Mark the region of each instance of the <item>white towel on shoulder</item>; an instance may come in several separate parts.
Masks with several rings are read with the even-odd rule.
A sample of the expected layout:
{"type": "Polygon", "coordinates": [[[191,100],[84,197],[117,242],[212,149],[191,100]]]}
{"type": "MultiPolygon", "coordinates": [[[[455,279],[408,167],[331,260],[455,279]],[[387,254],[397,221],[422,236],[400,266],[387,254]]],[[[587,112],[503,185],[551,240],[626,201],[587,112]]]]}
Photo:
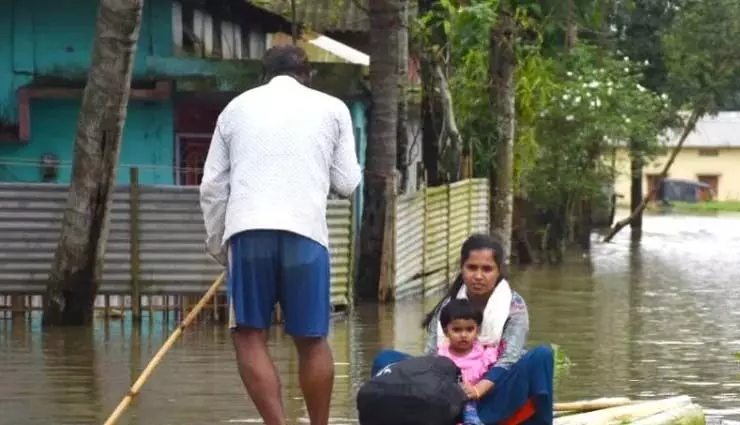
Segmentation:
{"type": "MultiPolygon", "coordinates": [[[[498,347],[501,340],[504,326],[509,316],[512,299],[512,291],[508,282],[503,278],[497,285],[487,302],[486,306],[483,312],[483,321],[479,337],[479,341],[485,346],[489,346],[498,347]]],[[[438,320],[437,338],[438,346],[449,343],[446,337],[439,321],[438,320]]],[[[457,294],[456,299],[467,299],[466,285],[463,285],[457,294]]]]}

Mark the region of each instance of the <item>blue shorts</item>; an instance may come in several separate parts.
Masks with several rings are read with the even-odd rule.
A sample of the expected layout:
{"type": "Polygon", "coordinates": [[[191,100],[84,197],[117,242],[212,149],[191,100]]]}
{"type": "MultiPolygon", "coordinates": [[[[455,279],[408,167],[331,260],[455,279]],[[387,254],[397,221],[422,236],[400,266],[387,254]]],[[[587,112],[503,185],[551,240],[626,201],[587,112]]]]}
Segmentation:
{"type": "Polygon", "coordinates": [[[259,329],[269,329],[272,322],[274,305],[279,302],[283,312],[286,332],[295,337],[323,337],[328,334],[330,318],[330,257],[327,248],[313,240],[291,232],[275,230],[248,230],[230,237],[230,261],[228,275],[228,291],[230,308],[229,323],[231,328],[247,327],[259,329]]]}

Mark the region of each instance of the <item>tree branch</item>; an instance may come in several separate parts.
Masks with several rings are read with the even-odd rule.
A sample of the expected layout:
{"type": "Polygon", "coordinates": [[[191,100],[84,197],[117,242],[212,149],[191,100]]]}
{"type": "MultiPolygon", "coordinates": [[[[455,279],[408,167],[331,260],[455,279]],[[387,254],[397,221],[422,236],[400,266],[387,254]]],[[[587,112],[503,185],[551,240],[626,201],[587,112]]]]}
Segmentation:
{"type": "Polygon", "coordinates": [[[462,147],[462,141],[455,119],[452,95],[448,85],[446,77],[441,67],[438,63],[434,63],[434,68],[437,85],[440,90],[444,115],[446,124],[446,134],[450,139],[453,146],[457,148],[462,147]]]}
{"type": "MultiPolygon", "coordinates": [[[[670,169],[688,136],[695,128],[696,124],[703,113],[695,109],[690,116],[684,128],[684,130],[677,144],[674,148],[668,161],[659,175],[658,181],[663,181],[666,177],[670,169]]],[[[649,191],[635,210],[626,218],[617,222],[603,240],[603,242],[610,242],[613,238],[620,230],[628,225],[639,216],[641,215],[652,197],[657,190],[656,186],[649,191]]]]}

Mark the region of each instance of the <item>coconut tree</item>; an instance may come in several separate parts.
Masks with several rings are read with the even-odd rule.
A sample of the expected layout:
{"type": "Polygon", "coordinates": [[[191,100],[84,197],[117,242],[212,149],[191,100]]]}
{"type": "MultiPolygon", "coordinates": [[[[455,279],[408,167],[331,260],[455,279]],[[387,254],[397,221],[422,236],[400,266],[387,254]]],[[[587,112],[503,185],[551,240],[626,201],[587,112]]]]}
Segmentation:
{"type": "Polygon", "coordinates": [[[370,37],[370,62],[369,79],[372,92],[372,101],[369,126],[369,137],[366,155],[366,167],[364,171],[364,203],[362,221],[360,254],[356,290],[357,298],[369,300],[384,298],[386,293],[381,289],[389,286],[392,260],[392,201],[395,189],[397,154],[397,138],[399,94],[399,36],[403,19],[404,3],[408,0],[369,0],[370,37]]]}
{"type": "Polygon", "coordinates": [[[64,213],[61,232],[48,282],[45,300],[43,320],[44,325],[84,325],[92,322],[94,302],[100,282],[109,228],[111,202],[115,186],[122,131],[126,115],[135,53],[141,21],[143,0],[101,0],[98,9],[90,69],[83,94],[75,142],[71,184],[64,213]]]}

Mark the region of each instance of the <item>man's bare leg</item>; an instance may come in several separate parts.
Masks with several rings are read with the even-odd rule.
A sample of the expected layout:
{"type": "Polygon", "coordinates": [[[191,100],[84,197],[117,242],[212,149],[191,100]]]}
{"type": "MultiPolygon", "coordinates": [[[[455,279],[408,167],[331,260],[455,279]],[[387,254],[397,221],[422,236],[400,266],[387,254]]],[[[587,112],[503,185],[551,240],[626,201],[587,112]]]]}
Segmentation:
{"type": "Polygon", "coordinates": [[[334,369],[333,356],[328,343],[325,338],[294,338],[299,357],[299,376],[301,388],[309,415],[311,425],[328,425],[334,377],[334,369]]]}
{"type": "Polygon", "coordinates": [[[267,331],[253,328],[240,328],[232,332],[232,339],[235,346],[239,373],[248,394],[252,400],[266,425],[285,425],[286,421],[281,393],[281,387],[278,372],[269,355],[267,344],[267,331]]]}

